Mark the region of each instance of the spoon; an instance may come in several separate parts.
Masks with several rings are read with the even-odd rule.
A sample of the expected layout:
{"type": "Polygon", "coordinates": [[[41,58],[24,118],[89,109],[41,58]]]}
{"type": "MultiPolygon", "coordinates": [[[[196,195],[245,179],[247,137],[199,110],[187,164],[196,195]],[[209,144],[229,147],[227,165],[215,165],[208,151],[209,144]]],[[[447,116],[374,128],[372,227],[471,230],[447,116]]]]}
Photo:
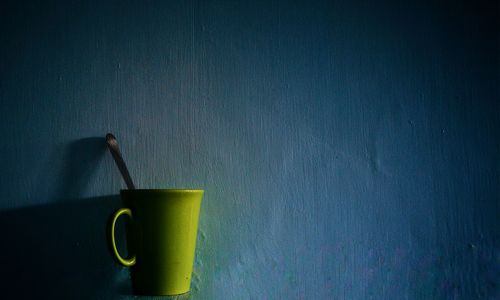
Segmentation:
{"type": "Polygon", "coordinates": [[[109,149],[115,161],[124,180],[127,186],[127,188],[132,190],[136,188],[135,187],[129,173],[125,163],[120,153],[117,140],[113,134],[109,133],[106,136],[106,142],[109,149]]]}

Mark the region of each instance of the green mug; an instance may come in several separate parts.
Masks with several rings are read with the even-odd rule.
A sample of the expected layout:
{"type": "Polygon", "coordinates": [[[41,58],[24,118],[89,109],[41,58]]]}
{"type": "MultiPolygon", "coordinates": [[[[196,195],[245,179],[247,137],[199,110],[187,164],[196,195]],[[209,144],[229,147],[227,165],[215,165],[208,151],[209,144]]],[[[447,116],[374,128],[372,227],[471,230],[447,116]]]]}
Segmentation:
{"type": "Polygon", "coordinates": [[[119,209],[112,215],[110,220],[109,239],[112,252],[117,261],[124,266],[130,267],[133,292],[137,294],[148,295],[175,295],[189,292],[194,258],[200,207],[204,190],[172,189],[137,189],[135,190],[121,190],[121,197],[125,206],[119,209]],[[125,215],[131,220],[126,225],[127,247],[130,258],[122,258],[117,249],[115,239],[115,223],[121,215],[125,215]]]}

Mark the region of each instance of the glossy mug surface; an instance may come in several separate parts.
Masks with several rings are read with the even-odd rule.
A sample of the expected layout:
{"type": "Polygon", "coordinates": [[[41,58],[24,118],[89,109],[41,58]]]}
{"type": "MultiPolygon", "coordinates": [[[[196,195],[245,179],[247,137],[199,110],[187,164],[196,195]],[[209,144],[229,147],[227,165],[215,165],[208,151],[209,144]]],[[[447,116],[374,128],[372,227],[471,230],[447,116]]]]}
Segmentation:
{"type": "Polygon", "coordinates": [[[200,208],[204,190],[174,189],[137,189],[135,190],[121,190],[121,197],[125,207],[119,209],[111,216],[110,225],[109,240],[113,255],[120,264],[130,267],[133,291],[137,294],[150,295],[174,295],[189,292],[194,258],[200,208]],[[130,258],[124,258],[119,254],[116,246],[114,234],[116,221],[123,215],[131,220],[126,225],[127,247],[130,258]]]}

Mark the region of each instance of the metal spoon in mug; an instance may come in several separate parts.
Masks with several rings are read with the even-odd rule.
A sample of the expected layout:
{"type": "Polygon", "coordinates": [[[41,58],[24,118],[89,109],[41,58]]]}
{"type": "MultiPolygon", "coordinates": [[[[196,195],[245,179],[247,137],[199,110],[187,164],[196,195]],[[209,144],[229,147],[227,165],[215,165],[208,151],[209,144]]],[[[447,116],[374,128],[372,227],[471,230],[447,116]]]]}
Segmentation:
{"type": "Polygon", "coordinates": [[[129,173],[125,163],[123,159],[119,150],[118,143],[114,135],[110,133],[109,132],[106,136],[106,142],[109,149],[115,161],[124,180],[127,186],[127,188],[132,190],[136,188],[135,187],[129,173]]]}

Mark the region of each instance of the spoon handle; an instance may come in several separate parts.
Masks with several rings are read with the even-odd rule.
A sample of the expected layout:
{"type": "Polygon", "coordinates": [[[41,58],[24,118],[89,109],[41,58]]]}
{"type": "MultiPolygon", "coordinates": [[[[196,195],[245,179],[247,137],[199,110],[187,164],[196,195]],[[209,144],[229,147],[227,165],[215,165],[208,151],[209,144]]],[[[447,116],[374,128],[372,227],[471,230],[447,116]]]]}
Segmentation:
{"type": "Polygon", "coordinates": [[[135,189],[135,186],[131,178],[125,163],[122,157],[118,147],[118,144],[115,137],[111,134],[109,132],[106,136],[106,141],[109,149],[111,153],[126,184],[128,189],[135,189]]]}

